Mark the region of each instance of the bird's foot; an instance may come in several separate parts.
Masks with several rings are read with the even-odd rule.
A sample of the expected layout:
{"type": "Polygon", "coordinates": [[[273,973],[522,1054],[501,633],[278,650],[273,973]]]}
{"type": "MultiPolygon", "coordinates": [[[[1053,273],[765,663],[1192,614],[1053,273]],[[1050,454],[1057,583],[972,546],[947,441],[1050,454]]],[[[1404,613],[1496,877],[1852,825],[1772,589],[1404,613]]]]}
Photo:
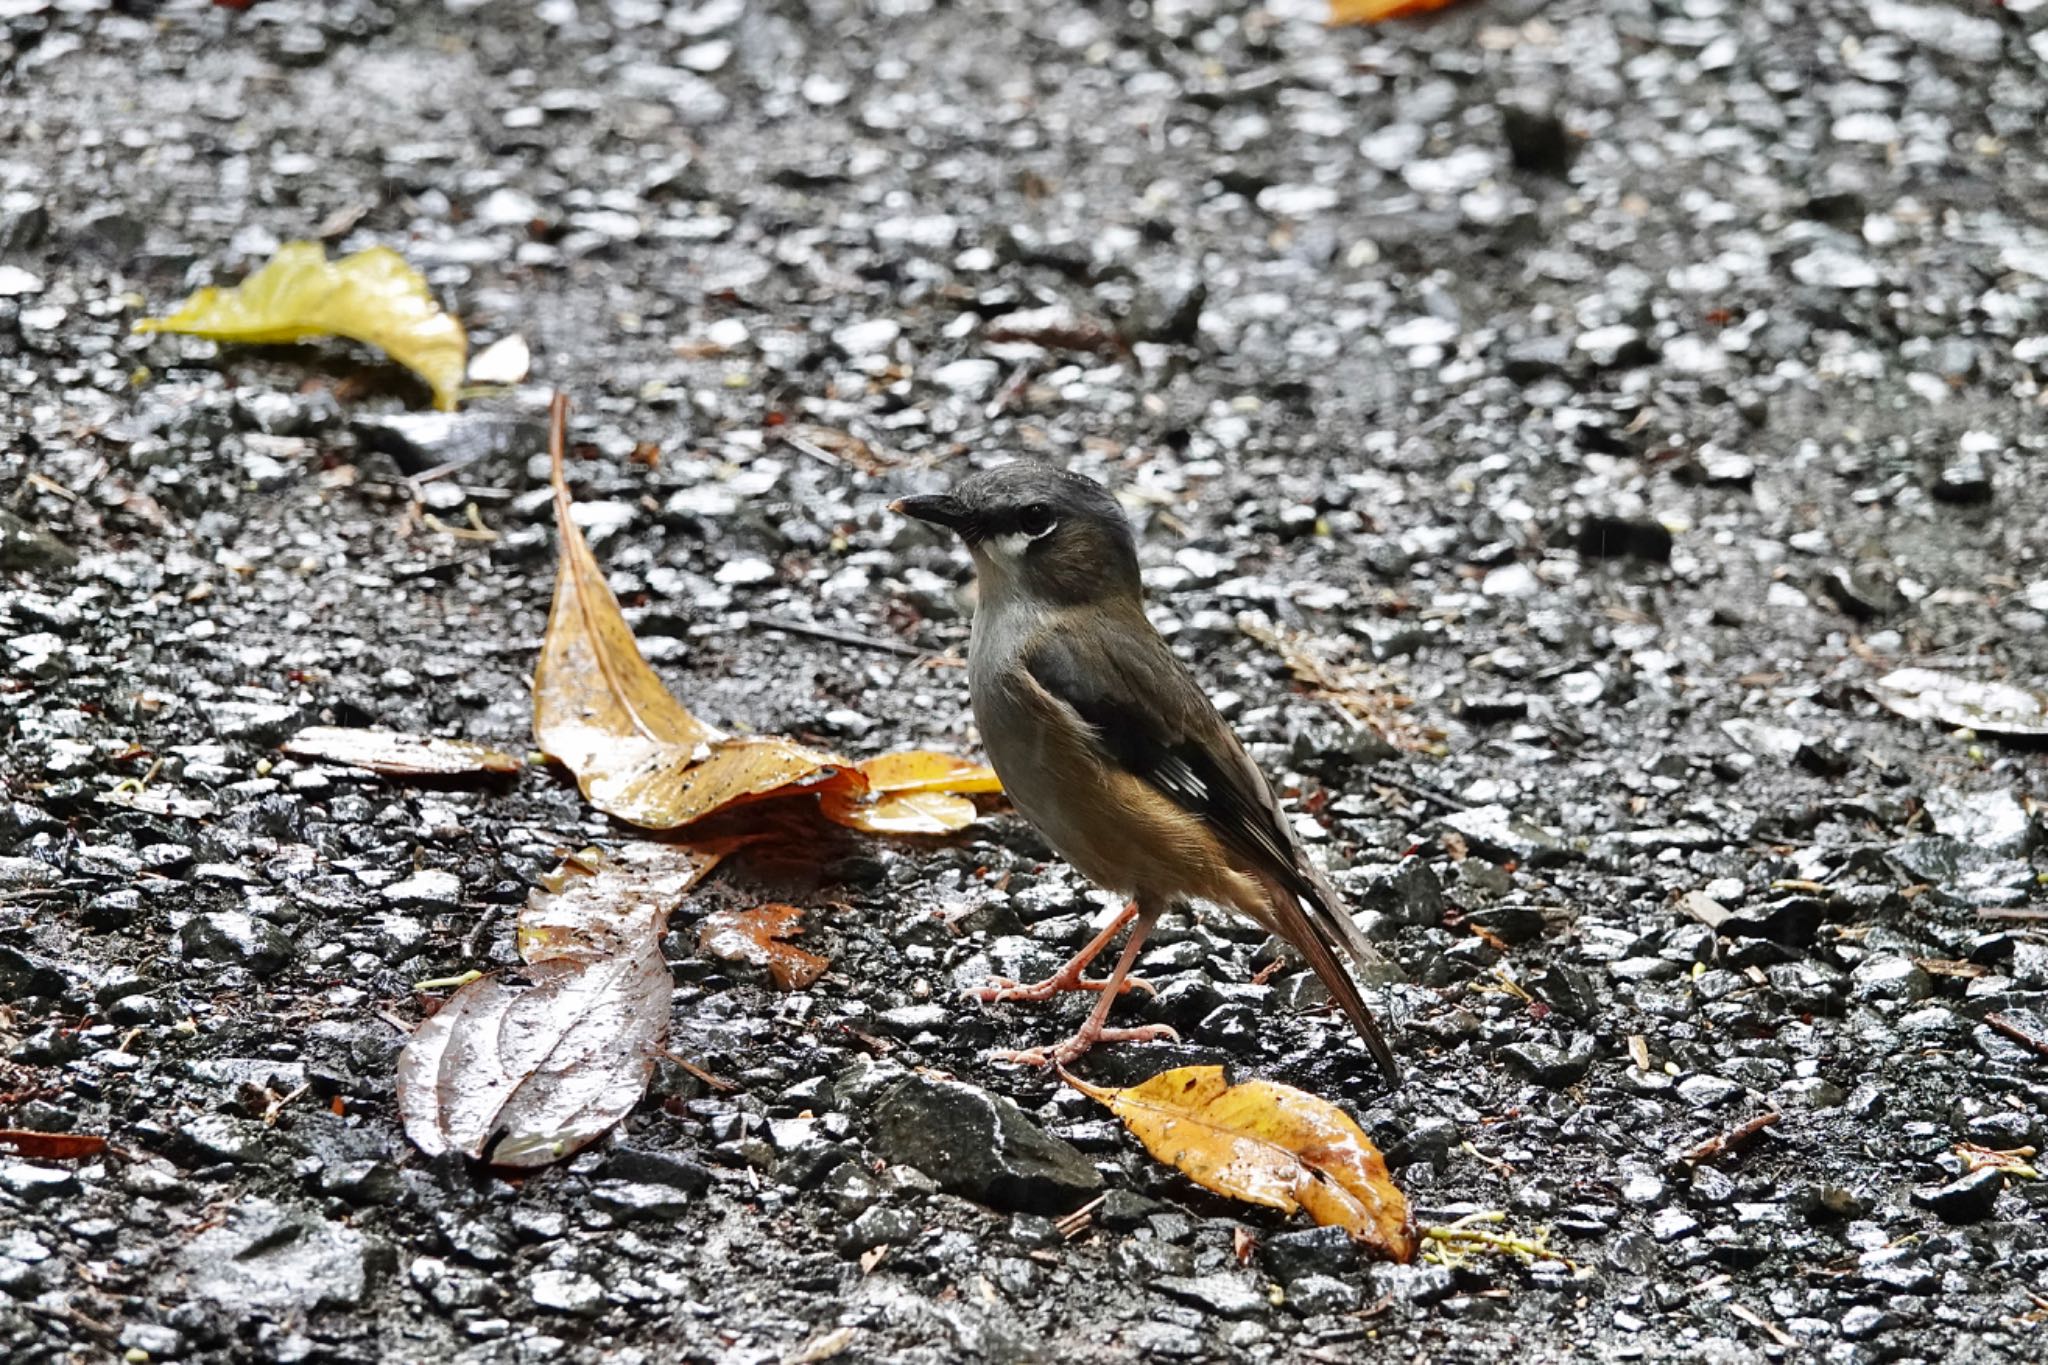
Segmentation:
{"type": "MultiPolygon", "coordinates": [[[[1077,965],[1070,965],[1042,981],[1023,983],[1000,976],[991,977],[988,986],[965,989],[962,996],[983,1004],[1018,1002],[1045,1002],[1063,993],[1081,991],[1100,992],[1109,988],[1111,981],[1085,978],[1077,965]]],[[[1149,981],[1127,976],[1117,989],[1120,995],[1135,989],[1156,997],[1157,989],[1149,981]]]]}
{"type": "Polygon", "coordinates": [[[1125,1042],[1180,1041],[1177,1032],[1167,1025],[1146,1025],[1133,1027],[1085,1026],[1071,1038],[1051,1047],[993,1053],[995,1061],[1040,1068],[1069,1065],[1100,1043],[1125,1042]]]}

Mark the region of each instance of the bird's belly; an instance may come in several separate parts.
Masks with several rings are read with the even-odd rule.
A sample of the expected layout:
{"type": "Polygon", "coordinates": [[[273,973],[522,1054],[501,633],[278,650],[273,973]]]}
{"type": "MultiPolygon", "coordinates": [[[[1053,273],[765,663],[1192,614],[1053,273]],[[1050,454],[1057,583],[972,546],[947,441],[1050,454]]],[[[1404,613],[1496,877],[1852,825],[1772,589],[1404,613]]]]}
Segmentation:
{"type": "Polygon", "coordinates": [[[1108,765],[1084,738],[1056,720],[1019,724],[1014,719],[1002,726],[981,725],[986,750],[1011,802],[1058,853],[1096,884],[1123,894],[1171,898],[1225,899],[1225,884],[1234,876],[1219,845],[1197,821],[1142,781],[1108,765]]]}

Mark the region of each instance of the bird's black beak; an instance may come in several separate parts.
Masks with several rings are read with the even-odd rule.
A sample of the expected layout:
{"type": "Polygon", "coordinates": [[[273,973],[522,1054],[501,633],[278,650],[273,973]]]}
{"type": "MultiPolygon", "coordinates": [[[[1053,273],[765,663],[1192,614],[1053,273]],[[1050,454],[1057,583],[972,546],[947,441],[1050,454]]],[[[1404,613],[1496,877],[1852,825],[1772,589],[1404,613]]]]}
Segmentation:
{"type": "Polygon", "coordinates": [[[936,494],[907,497],[890,503],[889,510],[932,524],[944,527],[964,536],[969,533],[973,520],[969,507],[952,495],[936,494]]]}

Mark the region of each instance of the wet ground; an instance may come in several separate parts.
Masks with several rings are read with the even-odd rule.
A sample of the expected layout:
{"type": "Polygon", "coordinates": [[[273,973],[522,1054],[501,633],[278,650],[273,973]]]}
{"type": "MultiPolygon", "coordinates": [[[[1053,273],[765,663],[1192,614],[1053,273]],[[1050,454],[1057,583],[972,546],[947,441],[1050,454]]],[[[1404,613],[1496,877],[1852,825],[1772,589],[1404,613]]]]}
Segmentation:
{"type": "Polygon", "coordinates": [[[2048,1138],[2048,774],[2039,748],[1884,710],[1877,681],[1903,666],[2042,691],[2047,677],[2048,4],[1477,3],[1383,30],[1325,30],[1315,4],[662,4],[657,0],[209,5],[0,0],[0,664],[0,1126],[107,1135],[97,1160],[0,1159],[0,1353],[13,1360],[1345,1360],[2013,1360],[2039,1354],[2048,1315],[2043,1183],[1976,1164],[2048,1138]],[[1083,1067],[1097,1081],[1212,1060],[1341,1099],[1381,1141],[1426,1222],[1490,1210],[1551,1236],[1576,1267],[1360,1265],[1341,1238],[1206,1196],[1150,1160],[1090,1101],[986,1055],[1060,1037],[1083,1006],[979,1008],[958,988],[1051,966],[1107,908],[1008,815],[930,844],[824,833],[730,864],[676,920],[674,1051],[734,1090],[666,1062],[646,1105],[607,1142],[516,1186],[412,1151],[393,1116],[394,1054],[432,999],[413,983],[513,960],[511,912],[563,848],[621,838],[542,768],[502,786],[415,789],[277,755],[301,723],[377,723],[521,748],[553,564],[537,424],[551,385],[574,393],[581,515],[651,658],[707,718],[866,752],[912,743],[969,749],[962,557],[883,507],[986,460],[1049,457],[1111,481],[1138,520],[1157,619],[1247,738],[1404,979],[1375,987],[1410,1075],[1391,1095],[1315,986],[1243,925],[1207,913],[1164,926],[1142,966],[1183,1045],[1104,1050],[1083,1067]],[[131,322],[302,237],[401,249],[484,344],[517,332],[533,345],[534,379],[440,418],[407,375],[346,344],[254,351],[130,335],[131,322]],[[803,903],[833,970],[802,995],[692,952],[704,911],[771,898],[803,903]],[[1779,1122],[1699,1162],[1684,1153],[1774,1111],[1779,1122]]]}

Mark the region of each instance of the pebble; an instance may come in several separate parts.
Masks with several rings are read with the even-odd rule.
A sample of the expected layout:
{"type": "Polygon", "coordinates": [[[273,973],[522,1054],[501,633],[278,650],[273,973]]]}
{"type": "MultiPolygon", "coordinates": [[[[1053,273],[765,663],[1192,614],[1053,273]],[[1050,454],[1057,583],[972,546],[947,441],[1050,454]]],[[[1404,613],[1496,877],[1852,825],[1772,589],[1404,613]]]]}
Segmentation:
{"type": "Polygon", "coordinates": [[[458,874],[438,869],[423,869],[401,880],[384,887],[380,894],[383,901],[391,906],[431,910],[445,910],[457,908],[462,900],[462,883],[458,874]]]}
{"type": "Polygon", "coordinates": [[[526,1282],[527,1294],[537,1308],[574,1316],[593,1317],[602,1312],[605,1305],[604,1287],[594,1278],[586,1274],[557,1269],[543,1269],[534,1273],[526,1282]]]}
{"type": "Polygon", "coordinates": [[[242,967],[260,976],[274,975],[292,960],[293,944],[279,929],[242,911],[218,911],[195,916],[180,929],[178,939],[181,954],[187,961],[242,967]]]}
{"type": "Polygon", "coordinates": [[[910,1077],[882,1097],[875,1111],[877,1152],[889,1161],[915,1167],[952,1192],[1010,1212],[1067,1211],[1099,1190],[1103,1180],[1092,1164],[1069,1144],[1047,1134],[1011,1101],[963,1082],[910,1077]]]}

